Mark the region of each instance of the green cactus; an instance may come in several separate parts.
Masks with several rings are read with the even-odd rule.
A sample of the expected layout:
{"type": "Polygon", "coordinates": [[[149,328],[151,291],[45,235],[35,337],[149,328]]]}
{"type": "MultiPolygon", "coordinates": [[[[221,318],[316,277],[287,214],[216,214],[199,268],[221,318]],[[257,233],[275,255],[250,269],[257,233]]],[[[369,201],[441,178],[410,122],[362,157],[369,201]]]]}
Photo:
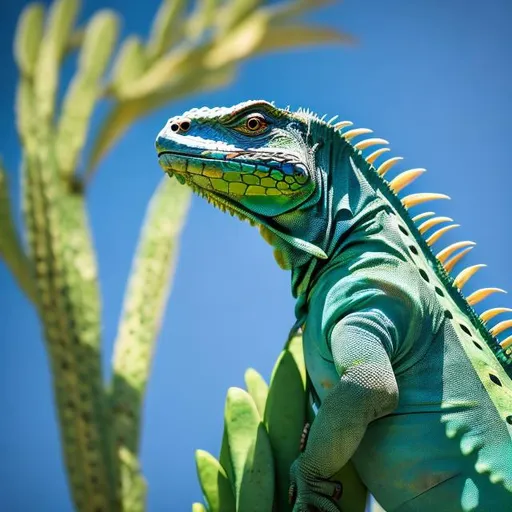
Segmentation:
{"type": "MultiPolygon", "coordinates": [[[[42,324],[52,376],[64,457],[74,506],[81,511],[144,511],[146,486],[139,463],[141,413],[155,343],[171,285],[178,241],[190,198],[188,189],[166,179],[156,190],[148,210],[128,284],[114,352],[112,383],[104,384],[102,376],[101,305],[95,252],[89,226],[85,192],[101,159],[135,120],[181,97],[223,85],[233,79],[239,62],[257,53],[266,52],[286,46],[331,41],[345,41],[347,37],[331,30],[290,23],[297,15],[322,3],[300,0],[264,7],[259,0],[199,0],[190,14],[185,0],[163,0],[154,19],[147,42],[132,34],[117,45],[119,16],[111,10],[99,10],[82,28],[76,26],[80,0],[56,0],[46,12],[42,4],[29,4],[20,15],[13,51],[20,75],[16,101],[16,124],[22,148],[22,195],[26,248],[13,220],[6,173],[0,161],[0,256],[38,312],[42,324]],[[58,111],[59,74],[65,55],[77,51],[77,70],[67,87],[58,111]],[[83,154],[93,109],[107,98],[110,106],[98,131],[92,135],[91,151],[83,154]],[[281,29],[287,30],[289,42],[278,36],[281,29]]],[[[198,468],[205,482],[203,489],[211,510],[227,510],[250,502],[259,493],[261,500],[273,498],[271,441],[280,438],[276,412],[263,413],[267,392],[265,381],[253,371],[246,374],[250,395],[240,390],[230,390],[224,454],[221,465],[205,452],[198,453],[198,468]]],[[[279,403],[280,395],[271,387],[268,401],[279,403]]],[[[197,512],[205,509],[197,502],[192,508],[197,512]]],[[[292,455],[284,448],[286,462],[292,455]]],[[[276,465],[280,475],[284,462],[276,465]]]]}
{"type": "Polygon", "coordinates": [[[245,376],[248,392],[238,388],[230,388],[227,393],[223,442],[219,461],[207,452],[200,450],[196,451],[196,463],[199,480],[208,512],[253,511],[257,512],[274,510],[281,512],[291,510],[288,501],[289,466],[299,454],[300,438],[305,422],[307,403],[306,386],[302,348],[302,339],[298,334],[281,353],[275,365],[269,387],[255,369],[248,369],[245,376]]]}

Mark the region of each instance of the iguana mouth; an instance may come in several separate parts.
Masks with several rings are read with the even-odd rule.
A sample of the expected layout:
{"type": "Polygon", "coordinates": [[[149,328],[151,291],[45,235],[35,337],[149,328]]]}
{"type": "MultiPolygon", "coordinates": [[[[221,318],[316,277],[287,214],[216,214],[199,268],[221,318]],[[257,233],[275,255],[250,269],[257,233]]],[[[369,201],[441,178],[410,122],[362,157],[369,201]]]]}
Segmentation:
{"type": "MultiPolygon", "coordinates": [[[[204,198],[215,207],[221,210],[237,216],[241,219],[249,221],[252,225],[256,224],[265,224],[262,218],[242,206],[234,201],[229,197],[216,190],[203,188],[193,181],[191,175],[186,168],[179,169],[165,163],[162,167],[167,174],[171,177],[175,176],[179,182],[190,187],[194,193],[204,198]]],[[[203,156],[198,156],[193,154],[173,151],[162,151],[158,153],[158,159],[167,154],[184,157],[185,159],[194,158],[198,160],[207,160],[225,162],[225,160],[203,156]]]]}

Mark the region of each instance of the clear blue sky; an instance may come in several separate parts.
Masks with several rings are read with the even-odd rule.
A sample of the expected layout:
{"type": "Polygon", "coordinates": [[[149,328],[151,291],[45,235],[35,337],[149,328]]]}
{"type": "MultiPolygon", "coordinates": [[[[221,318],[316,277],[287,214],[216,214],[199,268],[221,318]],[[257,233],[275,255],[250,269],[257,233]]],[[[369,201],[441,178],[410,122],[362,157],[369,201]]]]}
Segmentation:
{"type": "MultiPolygon", "coordinates": [[[[391,141],[394,154],[404,156],[406,165],[430,170],[411,190],[443,192],[454,198],[448,203],[434,205],[439,212],[452,217],[463,226],[444,240],[474,239],[479,246],[468,261],[490,265],[476,276],[470,286],[489,285],[512,290],[511,256],[512,180],[509,159],[512,104],[510,64],[512,5],[508,0],[471,1],[346,0],[310,15],[312,20],[352,32],[361,40],[358,47],[325,46],[262,57],[243,65],[238,80],[225,90],[188,99],[150,116],[134,126],[103,163],[88,197],[99,262],[103,297],[105,368],[109,364],[124,288],[145,207],[161,175],[153,149],[153,140],[167,118],[193,106],[229,105],[247,99],[274,99],[279,106],[306,106],[322,114],[339,114],[391,141]]],[[[224,398],[228,386],[243,384],[244,369],[252,365],[267,378],[293,319],[293,303],[289,289],[289,275],[275,265],[270,248],[250,226],[217,211],[205,202],[195,197],[183,237],[178,271],[160,339],[147,397],[141,461],[149,484],[149,511],[188,511],[193,500],[201,500],[193,459],[194,448],[202,448],[217,454],[220,446],[224,398]]],[[[71,510],[59,449],[47,361],[36,315],[0,262],[0,485],[0,508],[13,512],[71,510]]],[[[20,157],[13,116],[16,72],[11,54],[12,37],[17,16],[25,2],[0,2],[0,134],[0,151],[13,179],[13,195],[18,198],[16,175],[20,157]]],[[[125,18],[124,31],[145,33],[158,1],[133,2],[88,0],[81,13],[85,17],[99,7],[115,7],[125,18]]],[[[488,300],[486,305],[512,305],[512,297],[488,300]]]]}

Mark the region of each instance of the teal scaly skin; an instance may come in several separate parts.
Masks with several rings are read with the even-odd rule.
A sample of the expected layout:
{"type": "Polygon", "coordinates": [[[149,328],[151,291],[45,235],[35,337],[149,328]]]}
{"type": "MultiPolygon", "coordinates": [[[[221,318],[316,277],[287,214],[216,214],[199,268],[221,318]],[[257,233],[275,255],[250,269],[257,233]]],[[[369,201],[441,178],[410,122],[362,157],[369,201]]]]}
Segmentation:
{"type": "Polygon", "coordinates": [[[437,217],[431,212],[411,216],[408,209],[428,201],[447,198],[442,194],[397,195],[425,170],[412,168],[389,181],[385,179],[398,158],[383,160],[387,147],[371,151],[387,142],[374,137],[352,144],[352,140],[371,131],[351,128],[351,122],[326,122],[308,111],[289,112],[264,101],[250,101],[230,108],[194,109],[169,120],[155,141],[159,162],[164,170],[218,207],[259,226],[264,238],[273,246],[277,262],[292,274],[292,292],[296,299],[296,328],[302,325],[306,365],[318,411],[302,452],[292,467],[290,495],[296,512],[316,509],[326,511],[356,510],[351,502],[337,499],[342,487],[331,478],[350,461],[361,479],[386,511],[425,512],[435,509],[445,512],[512,510],[512,335],[504,339],[503,332],[512,326],[512,320],[495,321],[512,309],[495,308],[476,314],[475,306],[500,288],[484,288],[465,297],[460,291],[481,265],[472,265],[452,277],[449,273],[474,245],[470,240],[452,244],[434,255],[431,248],[445,232],[455,227],[447,217],[437,217]]]}

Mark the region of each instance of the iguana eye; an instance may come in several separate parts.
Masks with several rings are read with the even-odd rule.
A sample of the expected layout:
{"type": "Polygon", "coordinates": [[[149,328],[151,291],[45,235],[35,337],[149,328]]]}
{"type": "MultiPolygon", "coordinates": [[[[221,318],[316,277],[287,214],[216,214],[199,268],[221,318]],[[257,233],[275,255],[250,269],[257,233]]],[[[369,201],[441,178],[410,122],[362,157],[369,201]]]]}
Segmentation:
{"type": "Polygon", "coordinates": [[[268,126],[267,122],[263,116],[259,114],[251,114],[244,119],[241,124],[234,128],[240,132],[247,135],[257,135],[265,131],[268,126]]]}

